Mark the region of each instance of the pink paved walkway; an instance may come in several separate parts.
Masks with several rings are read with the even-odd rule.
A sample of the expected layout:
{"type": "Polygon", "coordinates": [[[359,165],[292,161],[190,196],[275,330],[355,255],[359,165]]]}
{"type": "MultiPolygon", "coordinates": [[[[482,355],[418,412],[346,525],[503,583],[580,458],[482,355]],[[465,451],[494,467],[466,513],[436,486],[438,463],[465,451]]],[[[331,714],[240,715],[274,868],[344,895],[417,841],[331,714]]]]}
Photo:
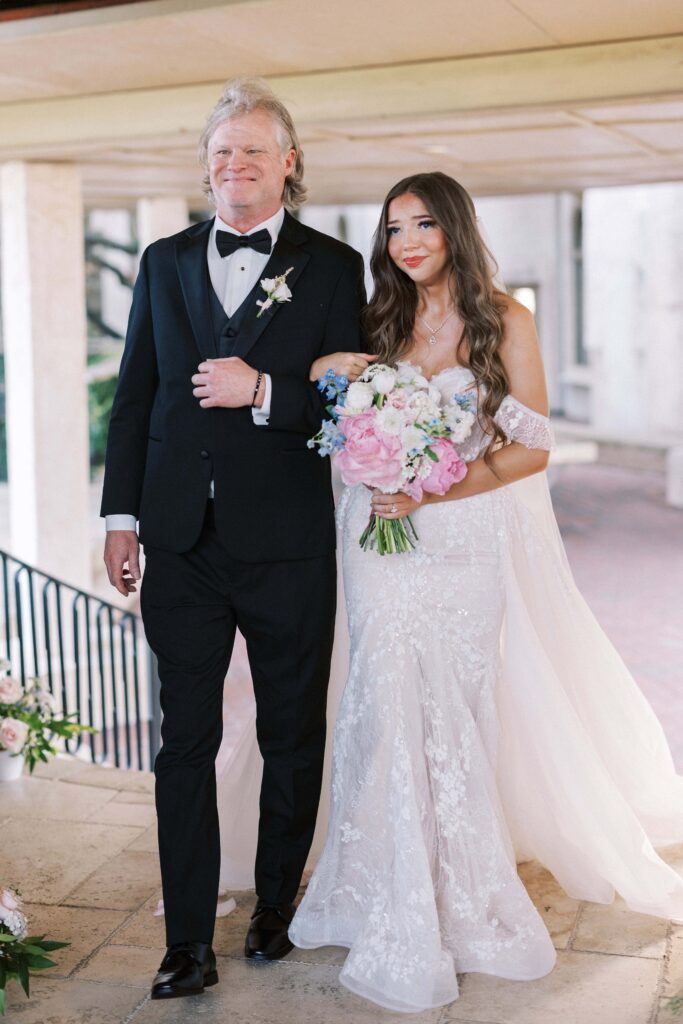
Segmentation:
{"type": "Polygon", "coordinates": [[[683,771],[683,512],[666,506],[664,499],[664,482],[661,474],[593,465],[558,467],[553,487],[553,501],[575,578],[593,611],[630,668],[665,728],[678,768],[683,771]]]}

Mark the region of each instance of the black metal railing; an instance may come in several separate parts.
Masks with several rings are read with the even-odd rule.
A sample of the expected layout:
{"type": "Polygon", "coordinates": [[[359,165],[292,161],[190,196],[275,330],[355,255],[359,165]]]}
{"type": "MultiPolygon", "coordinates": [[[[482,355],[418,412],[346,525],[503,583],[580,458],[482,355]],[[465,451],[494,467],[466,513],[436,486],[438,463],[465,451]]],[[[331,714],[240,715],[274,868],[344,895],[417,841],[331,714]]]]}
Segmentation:
{"type": "Polygon", "coordinates": [[[145,641],[140,617],[61,581],[0,550],[4,620],[0,626],[5,656],[23,685],[35,678],[52,696],[59,712],[76,713],[81,724],[95,726],[96,734],[85,733],[65,743],[67,751],[84,755],[95,762],[136,769],[151,769],[159,746],[160,716],[156,662],[145,641]]]}

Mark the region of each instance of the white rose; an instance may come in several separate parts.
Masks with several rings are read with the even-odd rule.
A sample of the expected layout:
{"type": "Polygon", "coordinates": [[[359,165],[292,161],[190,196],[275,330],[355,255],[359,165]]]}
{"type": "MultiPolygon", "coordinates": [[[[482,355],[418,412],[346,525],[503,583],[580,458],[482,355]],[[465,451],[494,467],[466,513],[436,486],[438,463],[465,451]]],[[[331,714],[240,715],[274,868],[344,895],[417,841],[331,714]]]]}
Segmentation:
{"type": "Polygon", "coordinates": [[[472,427],[475,418],[473,412],[464,410],[456,404],[447,407],[445,418],[446,423],[451,432],[451,440],[456,443],[460,443],[466,439],[471,432],[472,427]]]}
{"type": "Polygon", "coordinates": [[[382,430],[388,433],[399,435],[403,426],[403,418],[398,410],[390,406],[384,406],[378,415],[378,420],[382,430]]]}
{"type": "Polygon", "coordinates": [[[429,398],[436,406],[440,406],[442,399],[441,393],[436,386],[430,384],[428,388],[428,394],[429,398]]]}
{"type": "Polygon", "coordinates": [[[438,404],[434,402],[426,391],[417,391],[409,400],[409,406],[414,412],[417,419],[427,421],[433,418],[438,418],[440,414],[440,408],[438,404]]]}
{"type": "Polygon", "coordinates": [[[261,287],[267,292],[272,292],[276,285],[276,279],[274,278],[272,279],[262,279],[260,282],[261,287]]]}
{"type": "Polygon", "coordinates": [[[399,362],[397,365],[397,374],[398,380],[402,383],[411,383],[416,372],[419,372],[420,368],[416,367],[404,362],[399,362]]]}
{"type": "Polygon", "coordinates": [[[374,399],[374,390],[372,385],[357,381],[349,385],[346,398],[345,409],[353,413],[366,411],[372,407],[374,399]]]}
{"type": "Polygon", "coordinates": [[[411,425],[404,428],[401,434],[401,440],[405,450],[410,451],[414,449],[422,450],[429,441],[422,430],[415,426],[411,425]]]}
{"type": "Polygon", "coordinates": [[[3,748],[13,754],[18,754],[22,749],[26,741],[28,733],[28,726],[24,722],[8,717],[0,721],[0,748],[3,748]]]}
{"type": "Polygon", "coordinates": [[[291,301],[292,294],[287,284],[283,280],[275,289],[272,293],[274,299],[279,302],[291,301]]]}
{"type": "Polygon", "coordinates": [[[373,376],[372,381],[373,388],[377,394],[386,395],[390,393],[395,387],[397,378],[395,372],[390,369],[384,369],[373,376]]]}
{"type": "Polygon", "coordinates": [[[414,366],[409,363],[402,362],[398,364],[396,373],[399,382],[403,384],[412,385],[422,387],[428,387],[428,382],[423,375],[419,366],[414,366]]]}
{"type": "Polygon", "coordinates": [[[32,695],[35,702],[44,713],[50,712],[54,712],[56,708],[56,702],[53,696],[48,690],[42,689],[36,689],[32,695]]]}
{"type": "Polygon", "coordinates": [[[23,690],[21,684],[13,678],[8,676],[0,679],[0,703],[12,704],[20,700],[23,694],[23,690]]]}
{"type": "Polygon", "coordinates": [[[17,939],[21,940],[26,937],[28,930],[27,925],[28,923],[25,914],[19,910],[9,911],[0,906],[0,921],[17,939]]]}

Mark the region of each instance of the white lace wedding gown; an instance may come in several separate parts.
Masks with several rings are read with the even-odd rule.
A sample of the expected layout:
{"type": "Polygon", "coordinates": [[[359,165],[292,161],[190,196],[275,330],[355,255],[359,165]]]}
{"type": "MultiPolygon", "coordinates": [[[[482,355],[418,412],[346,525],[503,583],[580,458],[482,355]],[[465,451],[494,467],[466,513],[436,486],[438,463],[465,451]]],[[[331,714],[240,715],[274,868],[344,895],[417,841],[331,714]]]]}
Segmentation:
{"type": "MultiPolygon", "coordinates": [[[[448,1003],[458,996],[457,973],[475,971],[513,979],[535,979],[552,970],[556,955],[548,933],[517,874],[515,861],[538,858],[574,898],[610,903],[616,889],[633,910],[683,920],[683,879],[658,857],[653,847],[683,840],[683,779],[677,776],[659,722],[575,587],[559,536],[544,474],[476,497],[421,507],[413,517],[420,541],[414,553],[382,557],[360,549],[358,540],[370,512],[369,492],[362,486],[345,490],[338,507],[350,642],[350,667],[334,730],[330,812],[326,842],[289,932],[296,946],[343,945],[350,949],[339,980],[353,991],[393,1010],[416,1011],[448,1003]]],[[[548,449],[552,445],[548,420],[507,396],[497,415],[509,437],[530,447],[548,449]]],[[[231,793],[254,774],[254,741],[243,739],[237,770],[223,778],[225,820],[231,793]]],[[[446,395],[469,388],[473,377],[468,369],[454,366],[432,380],[446,395]]],[[[477,432],[462,453],[467,462],[479,456],[485,439],[477,432]]],[[[222,875],[224,884],[237,881],[233,828],[231,861],[222,875]]]]}

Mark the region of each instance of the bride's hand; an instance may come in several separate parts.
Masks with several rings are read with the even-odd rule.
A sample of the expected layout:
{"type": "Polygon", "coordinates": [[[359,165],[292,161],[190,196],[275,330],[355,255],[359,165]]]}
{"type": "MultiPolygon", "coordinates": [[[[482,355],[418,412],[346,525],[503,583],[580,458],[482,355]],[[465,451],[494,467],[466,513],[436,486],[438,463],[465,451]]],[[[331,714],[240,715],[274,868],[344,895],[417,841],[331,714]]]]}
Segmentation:
{"type": "Polygon", "coordinates": [[[388,520],[400,519],[411,514],[424,503],[425,498],[417,500],[400,491],[394,494],[388,494],[375,490],[372,497],[372,512],[388,520]]]}
{"type": "Polygon", "coordinates": [[[310,367],[309,380],[316,381],[325,376],[326,372],[330,369],[334,370],[335,376],[344,375],[348,378],[349,382],[353,382],[367,369],[368,365],[376,359],[376,355],[365,353],[343,352],[338,352],[319,357],[310,367]]]}

